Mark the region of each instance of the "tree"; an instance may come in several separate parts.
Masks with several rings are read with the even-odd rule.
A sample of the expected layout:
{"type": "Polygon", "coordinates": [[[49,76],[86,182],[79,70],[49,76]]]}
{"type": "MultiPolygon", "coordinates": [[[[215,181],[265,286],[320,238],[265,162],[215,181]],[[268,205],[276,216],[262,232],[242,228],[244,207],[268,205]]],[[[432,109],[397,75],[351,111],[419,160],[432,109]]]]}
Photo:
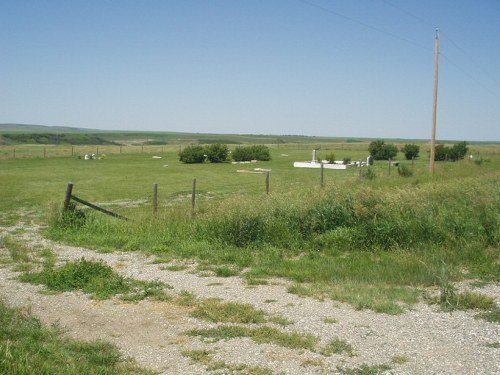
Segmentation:
{"type": "Polygon", "coordinates": [[[205,153],[208,161],[212,162],[213,163],[218,163],[225,162],[228,158],[229,151],[227,145],[223,144],[213,144],[205,147],[205,153]]]}
{"type": "Polygon", "coordinates": [[[370,153],[374,158],[376,160],[386,160],[394,158],[397,155],[398,151],[397,147],[393,144],[385,144],[385,141],[380,139],[371,142],[368,149],[370,153]]]}
{"type": "Polygon", "coordinates": [[[233,160],[237,162],[246,161],[256,160],[263,161],[267,161],[271,160],[270,150],[267,146],[263,145],[252,145],[254,146],[238,147],[232,152],[232,156],[233,160]]]}
{"type": "Polygon", "coordinates": [[[197,145],[193,145],[195,146],[189,146],[180,152],[179,153],[179,159],[181,162],[190,164],[193,163],[203,163],[205,160],[205,148],[201,146],[197,145]]]}
{"type": "Polygon", "coordinates": [[[439,144],[435,146],[435,158],[434,156],[435,161],[443,161],[448,159],[450,152],[450,148],[442,144],[439,144]]]}
{"type": "Polygon", "coordinates": [[[413,158],[417,158],[419,154],[420,148],[418,145],[412,144],[406,144],[405,146],[401,148],[401,152],[403,152],[407,160],[412,160],[413,158]]]}
{"type": "Polygon", "coordinates": [[[463,141],[452,146],[450,154],[450,158],[454,161],[464,159],[468,151],[467,142],[463,141]]]}
{"type": "Polygon", "coordinates": [[[449,160],[456,161],[460,160],[464,158],[468,151],[467,143],[465,141],[455,144],[451,147],[440,144],[436,145],[435,152],[435,161],[440,161],[449,160]]]}

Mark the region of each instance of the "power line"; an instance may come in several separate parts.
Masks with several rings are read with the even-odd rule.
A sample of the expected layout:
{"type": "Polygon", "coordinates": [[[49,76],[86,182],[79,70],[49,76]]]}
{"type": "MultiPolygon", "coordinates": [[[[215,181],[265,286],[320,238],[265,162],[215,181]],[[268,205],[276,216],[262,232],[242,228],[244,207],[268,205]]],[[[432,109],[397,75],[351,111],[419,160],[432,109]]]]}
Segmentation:
{"type": "MultiPolygon", "coordinates": [[[[491,79],[498,84],[499,84],[498,80],[493,77],[490,73],[480,66],[480,64],[468,53],[448,36],[445,32],[440,34],[457,49],[474,65],[491,79]]],[[[490,87],[477,80],[472,74],[468,72],[464,69],[458,64],[453,61],[445,54],[441,53],[441,54],[446,61],[453,66],[463,74],[473,81],[478,85],[482,87],[491,93],[493,93],[490,87]]],[[[406,10],[399,6],[394,4],[388,0],[379,0],[394,8],[400,12],[421,22],[423,25],[435,27],[432,23],[425,19],[413,13],[406,10]]]]}
{"type": "Polygon", "coordinates": [[[486,70],[482,67],[481,66],[474,57],[467,52],[455,42],[448,36],[444,34],[445,39],[448,41],[464,55],[474,66],[480,70],[496,83],[500,85],[500,82],[494,77],[486,70]]]}
{"type": "Polygon", "coordinates": [[[436,28],[436,25],[431,23],[427,20],[419,16],[415,15],[415,14],[404,9],[394,4],[387,0],[379,0],[391,6],[401,12],[419,21],[423,24],[427,26],[432,26],[430,27],[436,28]]]}
{"type": "Polygon", "coordinates": [[[392,33],[385,30],[366,23],[338,12],[331,9],[310,1],[306,0],[297,0],[309,6],[314,7],[320,10],[334,15],[359,25],[377,32],[394,38],[409,44],[411,44],[427,51],[433,51],[432,49],[426,46],[419,43],[406,38],[402,37],[398,34],[392,33]]]}

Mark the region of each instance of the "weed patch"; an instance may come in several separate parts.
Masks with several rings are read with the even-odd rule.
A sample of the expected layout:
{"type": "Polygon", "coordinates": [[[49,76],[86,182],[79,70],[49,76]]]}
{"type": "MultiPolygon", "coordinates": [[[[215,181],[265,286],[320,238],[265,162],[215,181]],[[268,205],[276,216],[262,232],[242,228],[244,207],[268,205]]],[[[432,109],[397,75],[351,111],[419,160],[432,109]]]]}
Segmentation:
{"type": "Polygon", "coordinates": [[[198,336],[206,340],[213,342],[241,337],[247,337],[260,344],[263,343],[272,343],[281,346],[293,349],[303,349],[314,350],[318,340],[315,336],[308,334],[307,335],[296,333],[286,333],[271,327],[263,327],[251,328],[239,326],[221,326],[213,329],[206,329],[192,330],[186,333],[191,336],[198,336]]]}
{"type": "Polygon", "coordinates": [[[113,269],[101,261],[89,261],[83,258],[75,262],[70,262],[59,268],[55,269],[47,266],[42,272],[34,273],[26,273],[20,276],[20,281],[46,285],[49,290],[60,292],[65,291],[82,291],[89,294],[98,299],[105,299],[117,295],[127,301],[137,301],[149,297],[161,300],[168,300],[169,298],[163,290],[168,286],[159,282],[144,282],[124,278],[112,270],[113,269]]]}
{"type": "Polygon", "coordinates": [[[338,367],[337,370],[343,375],[380,375],[392,369],[390,365],[384,364],[371,366],[364,364],[358,368],[354,368],[338,367]]]}
{"type": "Polygon", "coordinates": [[[325,347],[320,350],[320,353],[325,356],[330,356],[334,354],[339,354],[346,353],[351,356],[353,355],[353,349],[351,345],[346,341],[342,339],[336,338],[328,343],[325,347]]]}
{"type": "Polygon", "coordinates": [[[183,351],[183,356],[190,358],[194,362],[203,364],[209,372],[216,374],[250,375],[273,375],[273,372],[269,369],[258,366],[248,366],[244,364],[228,364],[222,361],[214,360],[213,353],[207,350],[194,350],[190,351],[183,351]]]}
{"type": "Polygon", "coordinates": [[[59,330],[53,327],[49,328],[44,327],[38,320],[30,316],[25,316],[18,310],[9,308],[0,302],[0,350],[2,354],[0,362],[0,374],[22,374],[33,375],[37,374],[76,375],[84,374],[95,375],[106,374],[129,375],[151,375],[155,373],[140,368],[130,361],[124,361],[115,347],[105,342],[82,342],[65,339],[59,330]]]}
{"type": "Polygon", "coordinates": [[[489,311],[482,312],[476,315],[476,317],[490,322],[496,323],[500,323],[500,307],[497,306],[489,311]]]}

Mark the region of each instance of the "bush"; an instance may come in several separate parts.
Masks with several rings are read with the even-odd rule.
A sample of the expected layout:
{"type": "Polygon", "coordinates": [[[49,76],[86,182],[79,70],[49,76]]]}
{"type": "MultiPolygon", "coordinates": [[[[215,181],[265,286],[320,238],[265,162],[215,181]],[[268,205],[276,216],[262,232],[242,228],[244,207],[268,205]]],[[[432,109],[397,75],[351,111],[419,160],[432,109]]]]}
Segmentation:
{"type": "Polygon", "coordinates": [[[412,144],[406,144],[402,149],[401,147],[401,152],[403,152],[407,160],[412,160],[413,158],[417,158],[419,154],[420,148],[418,145],[412,144]]]}
{"type": "Polygon", "coordinates": [[[189,146],[187,147],[183,150],[179,152],[179,160],[184,163],[190,164],[195,163],[203,163],[205,160],[205,148],[201,146],[197,145],[193,146],[189,146]]]}
{"type": "Polygon", "coordinates": [[[374,158],[376,160],[386,160],[394,158],[397,155],[398,151],[397,147],[393,144],[385,144],[385,140],[377,140],[371,142],[368,149],[370,153],[374,158]]]}
{"type": "Polygon", "coordinates": [[[233,160],[237,162],[246,161],[256,160],[261,161],[270,161],[271,159],[270,151],[268,147],[264,145],[254,145],[252,146],[238,147],[232,152],[232,156],[233,160]]]}
{"type": "Polygon", "coordinates": [[[227,145],[223,144],[213,144],[205,147],[205,152],[207,160],[213,163],[219,163],[227,161],[228,157],[228,153],[229,153],[227,145]]]}
{"type": "Polygon", "coordinates": [[[456,161],[460,160],[464,158],[468,151],[467,143],[464,141],[456,144],[451,147],[447,146],[441,144],[436,146],[435,150],[435,154],[434,161],[440,161],[449,160],[456,161]]]}
{"type": "Polygon", "coordinates": [[[326,159],[329,164],[334,164],[335,162],[335,156],[333,152],[331,153],[330,153],[325,156],[325,161],[326,159]]]}

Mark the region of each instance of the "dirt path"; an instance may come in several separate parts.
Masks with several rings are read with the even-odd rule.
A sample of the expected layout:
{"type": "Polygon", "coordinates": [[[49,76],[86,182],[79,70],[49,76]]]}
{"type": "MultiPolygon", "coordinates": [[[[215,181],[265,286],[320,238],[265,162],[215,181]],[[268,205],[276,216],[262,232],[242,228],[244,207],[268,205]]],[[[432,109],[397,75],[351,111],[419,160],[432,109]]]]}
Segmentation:
{"type": "MultiPolygon", "coordinates": [[[[154,264],[154,258],[137,253],[118,252],[101,254],[88,249],[60,245],[42,238],[35,229],[15,234],[14,228],[0,228],[0,236],[10,234],[20,238],[28,245],[37,249],[48,248],[55,252],[60,262],[82,258],[103,260],[124,276],[148,281],[159,280],[172,286],[174,294],[189,291],[201,299],[216,297],[228,301],[248,303],[271,314],[280,314],[294,323],[286,327],[274,326],[285,332],[296,332],[316,335],[323,347],[336,338],[352,345],[353,353],[325,355],[316,351],[288,349],[274,344],[258,344],[246,337],[208,343],[185,334],[188,330],[218,326],[189,316],[192,309],[167,302],[143,301],[139,303],[126,303],[119,300],[95,301],[80,293],[46,294],[43,287],[22,283],[16,280],[18,274],[9,266],[0,267],[0,296],[7,304],[28,310],[47,324],[57,324],[65,329],[69,336],[82,340],[102,339],[114,343],[125,356],[133,357],[141,365],[164,374],[178,374],[251,373],[252,367],[266,368],[276,374],[338,374],[340,368],[387,365],[392,368],[385,373],[401,374],[500,374],[500,365],[498,344],[500,340],[499,325],[474,318],[474,312],[442,313],[422,303],[403,315],[394,316],[354,310],[350,306],[332,301],[319,301],[303,298],[287,293],[285,281],[250,288],[238,277],[225,278],[203,277],[189,269],[181,271],[168,271],[164,264],[154,264]],[[182,353],[201,349],[210,350],[215,360],[224,361],[223,369],[210,371],[204,364],[194,362],[182,353]],[[237,371],[235,365],[246,365],[237,371]]],[[[490,285],[482,291],[493,296],[500,302],[500,285],[490,285]]],[[[0,246],[0,257],[6,257],[7,250],[0,246]]]]}

